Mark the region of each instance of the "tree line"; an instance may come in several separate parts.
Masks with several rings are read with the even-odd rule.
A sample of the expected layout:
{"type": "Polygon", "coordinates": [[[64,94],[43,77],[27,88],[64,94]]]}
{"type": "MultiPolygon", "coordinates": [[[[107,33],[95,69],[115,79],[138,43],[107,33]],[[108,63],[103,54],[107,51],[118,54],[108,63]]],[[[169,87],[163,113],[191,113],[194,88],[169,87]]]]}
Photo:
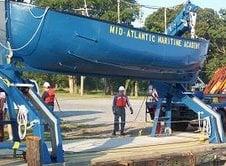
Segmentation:
{"type": "MultiPolygon", "coordinates": [[[[205,63],[200,74],[201,78],[206,82],[210,79],[214,71],[218,68],[226,65],[226,9],[222,9],[218,12],[208,8],[200,8],[197,13],[196,35],[200,38],[204,38],[210,40],[210,44],[207,61],[205,63]]],[[[86,93],[99,92],[106,94],[112,94],[117,91],[117,88],[121,85],[125,85],[129,94],[137,96],[145,94],[148,83],[148,81],[119,78],[100,78],[86,76],[84,80],[84,88],[86,93]]],[[[57,85],[58,89],[62,89],[71,87],[69,90],[73,93],[78,93],[81,84],[81,80],[79,76],[68,76],[57,74],[35,73],[29,72],[25,72],[24,77],[35,79],[39,85],[42,85],[44,81],[48,81],[57,85]]],[[[87,9],[89,16],[115,22],[117,22],[117,0],[87,0],[87,9]]],[[[36,0],[35,3],[40,6],[48,6],[53,9],[54,9],[83,14],[84,10],[84,0],[36,0]]],[[[135,0],[123,0],[120,6],[120,18],[122,23],[130,26],[133,21],[139,18],[140,9],[135,0]]],[[[145,21],[144,29],[153,32],[164,32],[164,8],[160,8],[148,16],[145,21]]],[[[169,23],[173,20],[177,13],[182,7],[182,5],[178,5],[173,8],[167,8],[167,23],[169,23]]]]}

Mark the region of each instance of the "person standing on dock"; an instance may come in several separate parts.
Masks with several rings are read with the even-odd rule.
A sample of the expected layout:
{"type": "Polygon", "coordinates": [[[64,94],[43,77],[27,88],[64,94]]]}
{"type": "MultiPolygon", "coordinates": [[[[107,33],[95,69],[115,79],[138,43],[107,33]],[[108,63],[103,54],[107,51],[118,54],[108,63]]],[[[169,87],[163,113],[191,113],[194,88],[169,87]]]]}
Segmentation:
{"type": "Polygon", "coordinates": [[[125,135],[124,131],[126,116],[126,109],[124,109],[128,106],[130,109],[131,114],[133,114],[133,110],[130,103],[128,98],[125,93],[125,88],[122,86],[120,86],[118,90],[119,90],[119,93],[115,96],[113,100],[113,104],[112,108],[114,116],[114,127],[112,135],[116,135],[116,132],[119,131],[119,124],[120,124],[120,129],[121,129],[120,133],[121,135],[125,135]],[[119,122],[119,117],[121,121],[120,123],[119,122]]]}
{"type": "MultiPolygon", "coordinates": [[[[8,109],[7,108],[6,93],[4,91],[0,90],[0,121],[9,120],[10,120],[9,115],[8,109]]],[[[8,140],[11,141],[13,140],[12,128],[11,124],[7,124],[6,127],[7,125],[8,133],[8,140]]],[[[2,142],[4,138],[4,125],[2,125],[4,124],[0,125],[0,142],[2,142]]],[[[16,109],[16,106],[15,107],[16,109]]]]}
{"type": "Polygon", "coordinates": [[[42,98],[47,106],[49,107],[50,111],[52,111],[53,113],[54,109],[55,93],[55,92],[54,88],[51,87],[49,83],[50,82],[46,82],[43,84],[44,92],[42,96],[42,98]]]}
{"type": "MultiPolygon", "coordinates": [[[[5,107],[4,109],[5,103],[5,101],[6,97],[4,92],[0,92],[0,121],[2,121],[3,123],[4,117],[4,111],[5,107]]],[[[0,124],[0,142],[3,142],[4,138],[4,124],[0,124]]]]}
{"type": "Polygon", "coordinates": [[[146,113],[149,113],[150,115],[151,120],[154,120],[156,107],[157,107],[158,98],[159,98],[157,91],[153,86],[154,85],[149,85],[148,90],[146,105],[147,108],[146,113]]]}

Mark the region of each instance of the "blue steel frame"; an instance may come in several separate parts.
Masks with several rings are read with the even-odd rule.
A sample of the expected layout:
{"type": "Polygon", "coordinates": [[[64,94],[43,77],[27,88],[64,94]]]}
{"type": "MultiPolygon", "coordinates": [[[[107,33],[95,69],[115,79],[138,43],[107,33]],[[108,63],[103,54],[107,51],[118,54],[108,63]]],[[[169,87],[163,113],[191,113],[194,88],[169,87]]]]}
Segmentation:
{"type": "MultiPolygon", "coordinates": [[[[184,89],[182,84],[173,84],[155,81],[154,80],[151,84],[156,86],[157,90],[158,91],[160,95],[160,99],[158,102],[155,114],[155,119],[151,132],[151,136],[156,136],[156,130],[159,118],[161,107],[162,102],[164,97],[166,100],[166,110],[164,119],[166,127],[170,127],[171,129],[171,104],[172,98],[178,102],[185,104],[185,105],[196,113],[201,112],[201,118],[209,117],[210,118],[211,126],[211,134],[209,137],[209,142],[215,143],[219,143],[224,142],[224,137],[222,123],[218,114],[209,108],[203,103],[197,99],[194,100],[194,95],[191,95],[185,94],[186,90],[184,89]]],[[[185,23],[187,22],[188,23],[190,18],[189,13],[191,12],[195,12],[197,11],[199,7],[193,4],[188,0],[182,10],[176,17],[172,23],[170,23],[167,29],[167,34],[169,35],[178,36],[182,36],[186,31],[190,30],[190,29],[189,25],[185,23]]]]}
{"type": "MultiPolygon", "coordinates": [[[[25,96],[17,87],[14,87],[6,83],[20,83],[24,82],[18,74],[17,69],[10,65],[6,65],[1,66],[0,75],[0,88],[6,92],[7,96],[10,118],[12,122],[13,126],[13,130],[14,140],[17,141],[19,140],[17,128],[16,115],[17,113],[14,108],[14,103],[20,105],[24,105],[28,110],[28,117],[30,122],[34,120],[38,120],[39,122],[33,129],[33,134],[41,138],[41,160],[43,164],[51,163],[51,162],[54,157],[55,162],[63,162],[64,158],[63,157],[62,141],[60,133],[60,129],[59,120],[53,119],[54,126],[53,131],[59,134],[53,135],[56,139],[54,143],[55,143],[56,147],[53,158],[50,154],[44,140],[44,129],[43,125],[46,121],[46,117],[55,116],[45,107],[42,112],[37,110],[35,107],[25,96]]],[[[213,117],[211,113],[190,99],[193,97],[183,94],[184,91],[181,85],[176,84],[174,85],[161,82],[157,85],[162,87],[157,88],[158,92],[165,93],[161,96],[166,97],[167,101],[166,114],[166,123],[167,127],[171,127],[171,106],[172,97],[178,98],[178,101],[181,101],[196,112],[202,111],[203,113],[202,117],[210,117],[211,121],[211,125],[212,131],[210,138],[210,142],[214,142],[216,143],[223,142],[224,138],[220,133],[222,132],[217,123],[217,120],[213,117]]],[[[7,37],[8,41],[11,41],[11,36],[10,5],[8,0],[5,0],[6,4],[7,30],[7,37]]],[[[160,110],[162,99],[158,102],[158,106],[156,118],[158,118],[160,110]]],[[[77,40],[81,38],[84,39],[84,37],[76,33],[74,37],[77,40]]],[[[155,123],[153,129],[152,134],[154,137],[157,123],[155,123]]],[[[63,69],[61,66],[57,68],[63,73],[63,69]]],[[[86,42],[80,40],[79,40],[81,45],[86,42]]],[[[43,108],[43,104],[40,99],[39,103],[43,108]]],[[[206,48],[206,40],[202,46],[206,48]]],[[[31,60],[36,61],[35,58],[27,58],[31,60]]],[[[92,44],[96,44],[96,40],[91,42],[92,44]]],[[[51,61],[58,58],[51,57],[51,61]]],[[[74,58],[80,58],[73,55],[75,54],[69,54],[74,56],[74,58]]],[[[85,35],[91,35],[91,40],[93,33],[85,35]]],[[[69,60],[73,57],[67,56],[69,60]]],[[[43,53],[43,57],[47,55],[43,53]]],[[[102,23],[106,26],[108,24],[102,23]]],[[[116,29],[118,27],[115,25],[116,29]]],[[[90,38],[85,38],[86,40],[90,38]]],[[[77,72],[73,70],[74,73],[77,72]]],[[[127,40],[126,38],[123,40],[127,40]]]]}
{"type": "Polygon", "coordinates": [[[165,121],[166,127],[170,127],[171,121],[171,107],[170,105],[172,100],[178,102],[185,104],[188,108],[192,110],[196,113],[201,113],[201,118],[209,118],[210,120],[210,126],[211,132],[209,136],[209,142],[212,143],[223,143],[225,139],[224,136],[224,132],[223,130],[221,118],[219,114],[207,106],[201,101],[198,99],[192,94],[186,94],[186,91],[182,84],[172,84],[161,82],[156,81],[152,81],[151,83],[157,90],[159,94],[160,98],[155,114],[155,120],[152,128],[151,129],[151,136],[155,137],[156,135],[156,130],[158,122],[161,106],[161,104],[164,98],[166,99],[167,103],[166,113],[166,117],[164,117],[165,121]]]}
{"type": "Polygon", "coordinates": [[[196,12],[199,8],[199,7],[191,3],[190,0],[188,0],[185,5],[181,11],[169,25],[167,28],[167,30],[166,34],[168,35],[177,36],[181,36],[186,32],[190,30],[189,21],[190,17],[189,13],[192,12],[196,12]]]}
{"type": "MultiPolygon", "coordinates": [[[[17,106],[24,105],[28,111],[28,121],[31,122],[35,120],[35,124],[32,128],[32,132],[34,136],[38,136],[41,140],[40,146],[41,154],[41,164],[49,164],[53,162],[60,163],[64,161],[64,153],[62,145],[62,139],[60,129],[60,123],[58,118],[53,114],[51,112],[45,105],[35,92],[30,89],[31,93],[35,96],[35,100],[36,104],[42,108],[41,110],[37,108],[19,88],[12,85],[19,83],[26,83],[26,80],[22,79],[19,71],[15,68],[13,64],[11,65],[6,64],[7,51],[3,51],[0,56],[2,56],[5,60],[0,66],[0,89],[6,93],[7,102],[10,121],[6,122],[9,124],[12,124],[13,133],[13,141],[21,141],[19,137],[18,131],[17,116],[17,110],[15,109],[15,105],[17,106]],[[49,124],[50,130],[52,134],[51,140],[52,144],[52,153],[50,153],[45,142],[44,133],[44,124],[49,124]]],[[[11,37],[10,6],[9,0],[5,0],[5,12],[7,22],[6,23],[6,37],[9,42],[11,37]]],[[[4,143],[0,144],[4,147],[4,143]]],[[[9,146],[7,144],[5,147],[9,146]]]]}
{"type": "MultiPolygon", "coordinates": [[[[17,105],[16,106],[23,105],[27,108],[28,112],[28,121],[31,122],[35,120],[36,124],[32,127],[32,132],[34,136],[38,136],[41,140],[41,163],[44,164],[49,164],[53,162],[59,162],[59,163],[64,161],[64,153],[62,147],[62,141],[60,129],[60,123],[58,119],[54,125],[57,127],[51,130],[58,130],[58,135],[53,135],[58,139],[55,151],[50,154],[46,145],[44,135],[44,124],[48,123],[44,114],[33,105],[22,91],[16,87],[11,85],[13,84],[20,83],[24,83],[25,81],[21,79],[18,71],[10,65],[3,65],[1,66],[0,67],[0,89],[6,93],[7,97],[8,110],[10,119],[10,123],[12,124],[14,141],[20,141],[18,134],[17,114],[17,110],[15,109],[15,104],[17,105]]],[[[54,116],[48,108],[46,107],[45,111],[52,114],[52,116],[54,116]]]]}

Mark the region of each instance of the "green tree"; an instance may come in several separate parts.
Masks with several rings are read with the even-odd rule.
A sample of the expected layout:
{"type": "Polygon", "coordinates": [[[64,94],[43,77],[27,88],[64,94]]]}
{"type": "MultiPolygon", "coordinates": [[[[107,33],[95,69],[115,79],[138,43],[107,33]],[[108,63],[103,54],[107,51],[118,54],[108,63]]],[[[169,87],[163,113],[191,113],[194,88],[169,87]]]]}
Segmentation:
{"type": "Polygon", "coordinates": [[[226,43],[226,23],[220,12],[219,15],[217,12],[212,9],[200,9],[197,14],[198,14],[197,23],[197,35],[200,37],[206,38],[206,39],[210,40],[210,45],[209,49],[208,58],[203,69],[202,77],[206,80],[209,80],[216,69],[222,66],[226,65],[226,49],[225,51],[226,43]]]}
{"type": "MultiPolygon", "coordinates": [[[[148,16],[145,21],[145,28],[150,31],[155,32],[164,32],[165,23],[164,22],[164,8],[161,8],[159,9],[148,16]]],[[[176,12],[177,14],[183,7],[182,5],[178,5],[173,8],[168,8],[166,9],[167,17],[167,24],[171,23],[175,16],[176,16],[176,12]]]]}
{"type": "MultiPolygon", "coordinates": [[[[94,17],[110,21],[112,21],[116,22],[117,20],[117,0],[87,0],[87,2],[88,12],[91,17],[94,17]]],[[[55,9],[73,12],[80,13],[81,15],[81,10],[77,10],[84,7],[84,0],[36,0],[36,4],[43,7],[48,6],[53,9],[55,9]]],[[[136,3],[136,1],[134,0],[125,0],[121,2],[120,9],[121,10],[120,17],[123,23],[127,23],[129,24],[137,18],[139,13],[139,9],[137,6],[128,4],[129,3],[136,3]]]]}
{"type": "Polygon", "coordinates": [[[46,81],[48,81],[51,85],[56,86],[59,88],[69,87],[68,86],[68,80],[67,82],[68,77],[64,75],[55,74],[45,73],[29,72],[24,72],[23,75],[24,78],[28,79],[32,79],[36,80],[39,86],[42,87],[43,83],[46,81]]]}
{"type": "MultiPolygon", "coordinates": [[[[90,17],[100,18],[101,19],[110,21],[117,22],[117,0],[87,0],[87,4],[88,10],[90,17]]],[[[104,89],[106,94],[113,94],[113,92],[117,90],[118,86],[125,85],[126,79],[110,78],[103,79],[90,77],[86,77],[86,81],[85,88],[90,91],[95,90],[104,89]]],[[[79,14],[83,14],[80,9],[84,7],[84,0],[36,0],[34,4],[45,7],[48,6],[53,9],[65,11],[70,12],[75,12],[79,14]]],[[[130,24],[138,17],[139,13],[139,8],[135,5],[130,5],[137,2],[134,0],[121,0],[120,7],[120,19],[122,23],[126,24],[130,24]]],[[[68,86],[68,76],[55,75],[35,74],[30,73],[25,75],[28,77],[37,78],[40,84],[44,82],[48,77],[51,82],[57,81],[55,82],[60,86],[68,86]]]]}

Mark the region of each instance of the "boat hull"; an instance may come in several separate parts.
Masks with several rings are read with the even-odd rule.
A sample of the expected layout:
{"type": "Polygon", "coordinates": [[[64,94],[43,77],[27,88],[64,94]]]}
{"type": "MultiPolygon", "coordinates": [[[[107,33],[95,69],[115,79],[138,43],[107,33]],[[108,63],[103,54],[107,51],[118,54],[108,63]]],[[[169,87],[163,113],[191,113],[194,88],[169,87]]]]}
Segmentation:
{"type": "Polygon", "coordinates": [[[137,29],[128,27],[121,25],[77,15],[70,14],[56,11],[48,10],[44,16],[43,23],[41,18],[36,18],[33,16],[39,16],[45,13],[45,9],[30,5],[19,3],[11,2],[11,28],[10,40],[11,44],[14,49],[18,48],[26,44],[30,40],[37,30],[37,33],[27,46],[20,50],[14,51],[14,58],[19,59],[26,63],[27,65],[37,69],[75,75],[75,74],[88,75],[131,77],[144,79],[161,80],[168,82],[183,82],[185,83],[194,81],[206,57],[209,42],[205,40],[195,40],[187,39],[155,33],[151,33],[137,29]],[[41,26],[39,27],[41,21],[41,26]]]}

